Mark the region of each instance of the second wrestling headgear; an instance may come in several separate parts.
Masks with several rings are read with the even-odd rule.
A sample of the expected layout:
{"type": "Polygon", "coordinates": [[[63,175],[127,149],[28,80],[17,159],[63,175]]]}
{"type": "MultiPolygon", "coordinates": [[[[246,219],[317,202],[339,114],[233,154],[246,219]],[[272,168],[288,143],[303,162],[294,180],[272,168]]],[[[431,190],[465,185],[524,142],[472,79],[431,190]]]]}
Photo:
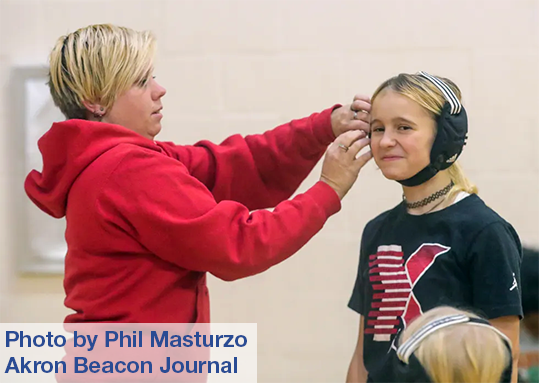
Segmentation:
{"type": "Polygon", "coordinates": [[[441,170],[447,169],[454,163],[461,153],[466,141],[468,129],[467,115],[465,110],[458,98],[448,85],[440,79],[425,72],[421,71],[418,74],[433,83],[441,92],[446,100],[440,115],[437,119],[437,133],[430,154],[430,163],[417,174],[405,180],[399,180],[398,182],[405,186],[417,186],[429,180],[441,170]]]}
{"type": "Polygon", "coordinates": [[[432,333],[449,326],[460,324],[482,326],[487,327],[498,334],[506,347],[508,355],[508,364],[501,376],[500,383],[510,383],[512,372],[512,362],[511,343],[507,337],[493,326],[487,321],[479,318],[475,318],[460,314],[446,316],[433,320],[422,327],[399,347],[396,352],[396,356],[392,361],[392,376],[399,382],[433,382],[424,368],[414,354],[417,349],[423,340],[432,333]]]}

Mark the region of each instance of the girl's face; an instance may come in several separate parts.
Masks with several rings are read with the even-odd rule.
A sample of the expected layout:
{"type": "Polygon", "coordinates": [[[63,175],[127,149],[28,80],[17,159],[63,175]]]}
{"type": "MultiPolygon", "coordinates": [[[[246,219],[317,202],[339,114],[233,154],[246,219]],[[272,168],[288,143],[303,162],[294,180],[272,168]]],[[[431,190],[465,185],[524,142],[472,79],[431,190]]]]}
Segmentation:
{"type": "Polygon", "coordinates": [[[429,112],[414,101],[389,89],[384,89],[373,101],[371,113],[371,149],[375,162],[387,179],[394,180],[402,180],[410,178],[427,166],[430,162],[430,152],[434,141],[436,130],[436,122],[429,112]]]}

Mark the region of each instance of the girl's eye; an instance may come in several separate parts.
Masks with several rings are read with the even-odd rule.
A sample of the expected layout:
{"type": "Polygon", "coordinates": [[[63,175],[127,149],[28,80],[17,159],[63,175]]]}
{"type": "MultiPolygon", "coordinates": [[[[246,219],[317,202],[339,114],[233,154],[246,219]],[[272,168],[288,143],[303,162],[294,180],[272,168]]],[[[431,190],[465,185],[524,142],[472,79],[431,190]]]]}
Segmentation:
{"type": "Polygon", "coordinates": [[[402,130],[409,130],[412,128],[408,126],[400,126],[399,129],[402,130]]]}
{"type": "Polygon", "coordinates": [[[383,132],[384,130],[384,128],[382,127],[375,127],[377,128],[372,128],[371,131],[374,132],[383,132]]]}

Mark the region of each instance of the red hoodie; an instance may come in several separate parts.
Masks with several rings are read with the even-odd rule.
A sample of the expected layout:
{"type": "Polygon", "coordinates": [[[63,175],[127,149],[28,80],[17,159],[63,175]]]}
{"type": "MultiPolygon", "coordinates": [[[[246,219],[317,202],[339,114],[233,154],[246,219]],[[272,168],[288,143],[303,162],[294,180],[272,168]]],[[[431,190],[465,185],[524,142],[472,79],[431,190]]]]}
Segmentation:
{"type": "Polygon", "coordinates": [[[228,281],[260,273],[290,257],[321,229],[328,218],[342,207],[337,194],[326,183],[318,182],[306,192],[288,200],[317,163],[333,139],[330,117],[334,107],[300,120],[295,120],[260,135],[232,136],[219,145],[204,140],[192,146],[180,146],[172,143],[152,141],[120,126],[83,120],[70,120],[54,124],[38,142],[43,158],[43,172],[33,170],[26,179],[25,189],[29,197],[40,209],[56,218],[66,217],[66,238],[68,249],[65,261],[65,305],[76,312],[66,317],[65,322],[105,321],[110,322],[173,323],[209,322],[209,299],[206,284],[206,272],[228,281]],[[273,206],[275,211],[262,210],[273,206]]]}

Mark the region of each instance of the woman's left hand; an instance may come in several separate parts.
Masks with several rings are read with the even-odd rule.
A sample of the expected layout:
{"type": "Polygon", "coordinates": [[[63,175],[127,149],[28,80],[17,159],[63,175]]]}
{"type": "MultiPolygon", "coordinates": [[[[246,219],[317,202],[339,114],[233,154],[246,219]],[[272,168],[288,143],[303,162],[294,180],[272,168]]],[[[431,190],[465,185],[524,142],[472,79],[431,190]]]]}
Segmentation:
{"type": "Polygon", "coordinates": [[[333,133],[337,137],[346,132],[352,130],[362,130],[369,134],[370,128],[370,120],[371,102],[369,97],[364,95],[356,95],[352,104],[345,105],[339,108],[334,110],[331,116],[331,121],[333,133]]]}

